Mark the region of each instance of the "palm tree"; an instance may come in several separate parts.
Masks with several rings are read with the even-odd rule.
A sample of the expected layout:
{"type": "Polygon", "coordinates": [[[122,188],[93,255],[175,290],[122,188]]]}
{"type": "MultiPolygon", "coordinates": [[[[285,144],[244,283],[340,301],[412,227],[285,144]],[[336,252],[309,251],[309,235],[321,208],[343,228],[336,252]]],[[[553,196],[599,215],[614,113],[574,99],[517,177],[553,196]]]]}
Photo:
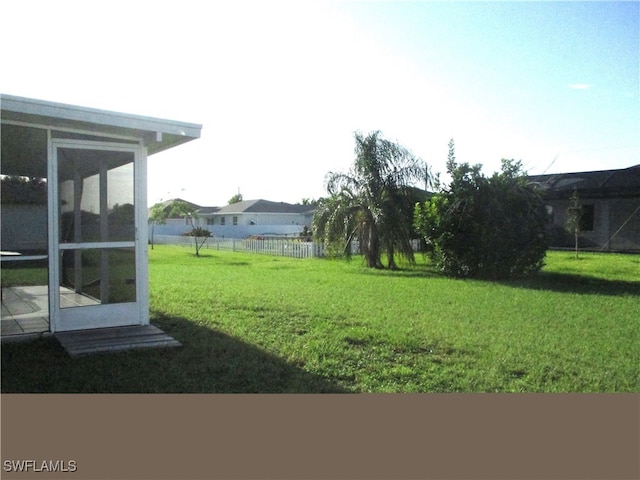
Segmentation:
{"type": "Polygon", "coordinates": [[[424,200],[411,185],[414,181],[424,181],[428,171],[423,162],[397,143],[381,138],[379,130],[365,137],[359,132],[355,132],[355,162],[348,173],[328,172],[326,179],[326,186],[329,197],[320,200],[314,216],[314,233],[329,246],[342,245],[344,254],[349,255],[351,242],[357,239],[368,267],[383,268],[381,257],[384,251],[387,255],[389,268],[396,268],[395,257],[398,253],[413,263],[414,259],[411,243],[413,210],[417,201],[424,200]]]}

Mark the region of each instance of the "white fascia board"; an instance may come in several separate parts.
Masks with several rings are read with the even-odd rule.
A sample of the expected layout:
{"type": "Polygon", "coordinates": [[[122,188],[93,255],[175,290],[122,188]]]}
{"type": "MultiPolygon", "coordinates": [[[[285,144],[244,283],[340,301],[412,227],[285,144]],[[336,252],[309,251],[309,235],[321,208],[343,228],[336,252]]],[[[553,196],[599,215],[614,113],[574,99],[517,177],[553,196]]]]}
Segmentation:
{"type": "Polygon", "coordinates": [[[52,126],[71,127],[83,130],[98,132],[103,129],[107,134],[115,131],[145,139],[148,143],[150,153],[155,153],[171,147],[200,137],[202,125],[197,124],[104,110],[1,94],[0,99],[0,108],[3,118],[15,119],[19,116],[26,121],[43,121],[52,126]]]}

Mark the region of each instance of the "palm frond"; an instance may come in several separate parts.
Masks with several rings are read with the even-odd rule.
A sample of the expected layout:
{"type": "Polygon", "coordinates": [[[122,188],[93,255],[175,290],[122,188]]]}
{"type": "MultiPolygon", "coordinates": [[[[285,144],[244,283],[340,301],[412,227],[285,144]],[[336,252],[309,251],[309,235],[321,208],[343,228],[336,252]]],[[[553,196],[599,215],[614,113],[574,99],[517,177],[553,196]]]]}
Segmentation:
{"type": "Polygon", "coordinates": [[[325,178],[325,186],[330,196],[318,205],[314,222],[314,232],[327,243],[344,242],[345,249],[356,236],[369,266],[381,267],[380,259],[383,248],[388,253],[390,267],[394,265],[394,255],[399,254],[413,261],[411,242],[413,231],[413,208],[417,200],[413,183],[422,181],[426,187],[429,182],[429,171],[423,161],[413,155],[409,150],[395,142],[384,139],[378,130],[365,135],[360,132],[354,132],[355,148],[355,159],[348,173],[329,172],[325,178]]]}

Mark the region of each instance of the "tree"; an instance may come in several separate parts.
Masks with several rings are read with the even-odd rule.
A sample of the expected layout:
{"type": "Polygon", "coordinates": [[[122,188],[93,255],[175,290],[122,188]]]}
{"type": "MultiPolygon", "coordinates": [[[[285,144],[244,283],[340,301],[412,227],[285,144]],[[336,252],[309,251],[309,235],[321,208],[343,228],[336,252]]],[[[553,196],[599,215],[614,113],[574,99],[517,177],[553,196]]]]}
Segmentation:
{"type": "Polygon", "coordinates": [[[188,234],[189,236],[193,236],[196,250],[196,256],[199,256],[199,252],[207,238],[211,236],[211,232],[200,227],[195,226],[194,220],[198,218],[195,209],[190,206],[186,202],[178,200],[173,203],[170,213],[170,216],[183,216],[187,218],[192,229],[188,234]],[[199,237],[203,237],[202,243],[199,243],[199,237]]]}
{"type": "Polygon", "coordinates": [[[165,224],[168,216],[168,212],[166,210],[166,206],[161,203],[156,203],[151,207],[148,218],[148,222],[151,224],[151,248],[154,249],[154,235],[155,225],[165,224]]]}
{"type": "Polygon", "coordinates": [[[192,230],[186,234],[189,236],[193,236],[196,250],[196,256],[200,257],[199,256],[199,252],[206,240],[206,239],[211,237],[211,232],[199,226],[198,227],[194,226],[194,222],[193,219],[195,215],[193,214],[187,214],[192,228],[192,230]],[[202,242],[198,243],[200,237],[202,237],[202,242]]]}
{"type": "Polygon", "coordinates": [[[500,279],[537,272],[542,266],[547,247],[546,228],[548,217],[545,203],[536,187],[528,182],[520,161],[502,159],[502,171],[486,178],[481,172],[481,165],[458,164],[455,160],[454,145],[451,141],[447,170],[451,177],[451,183],[423,204],[416,205],[414,226],[425,239],[430,257],[443,272],[455,276],[500,279]]]}
{"type": "Polygon", "coordinates": [[[368,268],[385,268],[381,260],[382,252],[386,253],[389,268],[396,268],[395,255],[402,255],[412,263],[414,259],[411,240],[414,235],[412,224],[413,206],[422,192],[410,186],[412,182],[424,180],[426,170],[423,162],[406,149],[398,144],[382,138],[380,132],[375,131],[365,137],[359,132],[355,132],[355,159],[349,173],[329,172],[326,178],[326,187],[329,197],[320,199],[314,215],[313,226],[314,235],[326,244],[330,251],[350,256],[352,240],[358,240],[368,268]]]}
{"type": "Polygon", "coordinates": [[[172,202],[168,213],[168,217],[185,217],[189,215],[193,215],[195,213],[195,209],[186,202],[182,200],[176,200],[172,202]]]}
{"type": "Polygon", "coordinates": [[[45,178],[20,176],[0,175],[0,182],[1,186],[0,191],[2,204],[18,204],[47,205],[48,199],[47,183],[45,178]]]}
{"type": "Polygon", "coordinates": [[[199,227],[195,227],[194,220],[197,216],[194,208],[182,200],[174,200],[170,206],[159,203],[152,206],[149,215],[149,221],[152,225],[152,250],[153,248],[154,226],[157,224],[165,224],[167,218],[182,217],[188,219],[192,229],[187,235],[194,236],[196,248],[196,256],[199,256],[199,251],[207,237],[210,237],[211,232],[204,230],[199,227]],[[198,237],[204,237],[202,243],[198,244],[198,237]]]}
{"type": "Polygon", "coordinates": [[[305,225],[302,230],[299,234],[299,238],[303,241],[308,242],[312,241],[313,236],[311,231],[309,227],[305,225]]]}
{"type": "Polygon", "coordinates": [[[583,212],[580,198],[576,188],[574,190],[569,201],[569,205],[567,209],[567,227],[574,233],[575,249],[575,256],[577,260],[579,257],[579,239],[582,223],[582,216],[583,212]]]}
{"type": "Polygon", "coordinates": [[[243,197],[241,193],[238,193],[229,199],[228,203],[229,205],[241,202],[242,200],[243,202],[243,197]]]}

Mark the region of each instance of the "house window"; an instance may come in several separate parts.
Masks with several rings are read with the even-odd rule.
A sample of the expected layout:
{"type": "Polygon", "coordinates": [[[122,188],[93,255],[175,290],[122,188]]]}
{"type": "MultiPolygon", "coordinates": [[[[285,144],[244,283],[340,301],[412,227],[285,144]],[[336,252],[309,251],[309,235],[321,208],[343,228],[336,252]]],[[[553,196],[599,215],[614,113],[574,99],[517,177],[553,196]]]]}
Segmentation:
{"type": "Polygon", "coordinates": [[[235,216],[233,218],[233,224],[234,226],[238,224],[238,218],[239,217],[235,216]]]}
{"type": "Polygon", "coordinates": [[[214,225],[214,218],[207,218],[207,225],[214,225]]]}
{"type": "Polygon", "coordinates": [[[220,225],[225,225],[226,221],[225,223],[225,217],[221,217],[220,221],[220,225]]]}
{"type": "Polygon", "coordinates": [[[595,204],[588,204],[582,206],[580,221],[580,231],[594,231],[595,208],[595,204]]]}

